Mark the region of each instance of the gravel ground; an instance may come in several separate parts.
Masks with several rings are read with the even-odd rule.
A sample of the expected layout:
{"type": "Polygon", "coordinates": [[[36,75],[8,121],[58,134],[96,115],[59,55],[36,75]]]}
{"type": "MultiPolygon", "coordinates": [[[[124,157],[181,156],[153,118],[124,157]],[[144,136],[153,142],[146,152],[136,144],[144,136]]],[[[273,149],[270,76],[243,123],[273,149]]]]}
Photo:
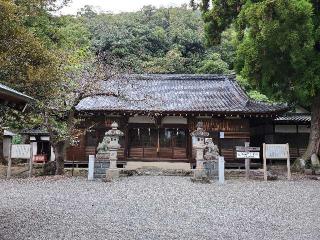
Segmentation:
{"type": "Polygon", "coordinates": [[[50,178],[45,179],[39,178],[28,180],[0,180],[0,240],[13,240],[42,239],[55,240],[88,239],[92,240],[111,239],[260,239],[320,239],[320,182],[307,180],[269,182],[234,180],[227,181],[225,185],[191,183],[188,177],[139,176],[135,177],[123,178],[113,183],[96,182],[89,182],[82,178],[64,178],[60,179],[50,178]]]}

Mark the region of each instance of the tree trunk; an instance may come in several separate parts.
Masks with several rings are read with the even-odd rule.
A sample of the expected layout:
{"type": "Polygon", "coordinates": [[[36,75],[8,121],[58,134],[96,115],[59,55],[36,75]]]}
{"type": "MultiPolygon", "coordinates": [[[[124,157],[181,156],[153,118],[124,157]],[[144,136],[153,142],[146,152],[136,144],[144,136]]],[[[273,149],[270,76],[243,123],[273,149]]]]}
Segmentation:
{"type": "Polygon", "coordinates": [[[306,152],[303,154],[302,159],[307,160],[309,160],[314,153],[315,153],[319,155],[320,147],[320,92],[314,99],[312,104],[311,111],[311,126],[310,130],[309,143],[306,152]]]}
{"type": "Polygon", "coordinates": [[[63,175],[64,173],[64,160],[66,149],[65,145],[66,147],[65,141],[61,141],[53,145],[55,155],[56,167],[56,175],[63,175]]]}

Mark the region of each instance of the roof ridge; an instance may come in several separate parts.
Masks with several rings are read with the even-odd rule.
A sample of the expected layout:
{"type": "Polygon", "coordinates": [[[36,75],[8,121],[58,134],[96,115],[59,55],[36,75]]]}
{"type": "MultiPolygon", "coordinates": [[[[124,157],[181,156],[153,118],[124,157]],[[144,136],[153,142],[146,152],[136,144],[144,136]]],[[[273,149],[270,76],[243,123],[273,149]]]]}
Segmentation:
{"type": "Polygon", "coordinates": [[[131,78],[134,78],[134,80],[179,80],[183,81],[194,80],[205,81],[203,80],[216,81],[235,81],[235,76],[232,74],[151,74],[146,73],[142,74],[124,74],[119,77],[123,76],[131,78]]]}

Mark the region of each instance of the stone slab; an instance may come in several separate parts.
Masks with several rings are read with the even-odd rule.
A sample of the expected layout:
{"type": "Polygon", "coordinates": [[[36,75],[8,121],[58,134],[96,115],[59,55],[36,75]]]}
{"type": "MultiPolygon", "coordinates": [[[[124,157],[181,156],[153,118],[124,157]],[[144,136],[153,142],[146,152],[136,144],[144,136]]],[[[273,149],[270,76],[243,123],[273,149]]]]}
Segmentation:
{"type": "Polygon", "coordinates": [[[319,158],[316,154],[312,154],[311,159],[311,163],[313,167],[320,167],[320,163],[319,158]]]}
{"type": "Polygon", "coordinates": [[[125,167],[126,170],[133,170],[143,168],[158,168],[168,170],[180,169],[185,170],[190,170],[191,168],[190,163],[183,163],[175,162],[177,163],[163,162],[147,162],[133,161],[129,161],[125,167]]]}

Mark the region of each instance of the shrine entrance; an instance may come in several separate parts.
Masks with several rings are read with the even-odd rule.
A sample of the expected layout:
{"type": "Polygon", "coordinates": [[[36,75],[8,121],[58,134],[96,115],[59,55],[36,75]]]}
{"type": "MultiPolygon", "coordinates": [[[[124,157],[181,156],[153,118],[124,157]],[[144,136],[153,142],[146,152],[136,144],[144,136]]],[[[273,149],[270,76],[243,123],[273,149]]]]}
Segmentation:
{"type": "Polygon", "coordinates": [[[147,129],[145,126],[141,127],[137,126],[129,128],[128,145],[128,159],[147,160],[187,160],[187,144],[188,132],[187,128],[183,126],[169,127],[160,127],[158,128],[154,125],[150,125],[147,129]]]}

